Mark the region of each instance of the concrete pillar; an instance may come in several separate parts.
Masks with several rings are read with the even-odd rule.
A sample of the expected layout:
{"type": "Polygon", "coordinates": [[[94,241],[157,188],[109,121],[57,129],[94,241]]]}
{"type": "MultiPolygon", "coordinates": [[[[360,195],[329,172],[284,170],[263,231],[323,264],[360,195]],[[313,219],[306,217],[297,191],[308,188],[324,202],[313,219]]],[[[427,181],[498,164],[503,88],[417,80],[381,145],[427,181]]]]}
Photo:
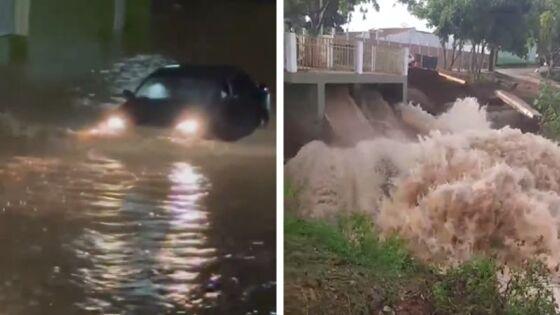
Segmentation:
{"type": "Polygon", "coordinates": [[[405,80],[402,85],[402,100],[403,104],[407,104],[408,102],[408,92],[407,94],[408,89],[408,85],[407,80],[405,80]]]}
{"type": "Polygon", "coordinates": [[[116,32],[121,32],[123,29],[125,24],[126,16],[126,0],[114,0],[114,13],[113,30],[116,32]]]}
{"type": "Polygon", "coordinates": [[[297,72],[297,43],[296,34],[291,32],[287,32],[289,33],[285,33],[285,70],[288,72],[293,73],[297,72]]]}
{"type": "Polygon", "coordinates": [[[331,40],[328,41],[327,54],[327,66],[330,70],[331,69],[334,67],[334,49],[333,44],[334,36],[330,36],[331,40]]]}
{"type": "Polygon", "coordinates": [[[364,48],[363,45],[363,41],[359,40],[356,41],[355,50],[355,55],[354,60],[355,72],[359,74],[363,73],[363,52],[364,48]]]}
{"type": "Polygon", "coordinates": [[[317,85],[317,115],[317,119],[319,124],[322,124],[324,118],[326,102],[326,97],[325,84],[321,82],[320,81],[317,85]]]}
{"type": "Polygon", "coordinates": [[[15,15],[14,23],[14,34],[23,36],[27,36],[29,33],[29,20],[30,12],[31,0],[18,0],[15,3],[14,17],[15,15]]]}
{"type": "Polygon", "coordinates": [[[14,26],[15,22],[14,21],[15,5],[14,0],[0,0],[0,36],[5,35],[9,35],[14,33],[14,26]]]}
{"type": "Polygon", "coordinates": [[[376,72],[377,47],[372,45],[371,54],[371,70],[372,72],[376,72]]]}
{"type": "Polygon", "coordinates": [[[403,75],[407,76],[408,74],[408,67],[409,57],[408,59],[410,52],[409,54],[409,49],[410,48],[406,47],[404,48],[403,49],[403,63],[404,61],[403,70],[403,75]]]}

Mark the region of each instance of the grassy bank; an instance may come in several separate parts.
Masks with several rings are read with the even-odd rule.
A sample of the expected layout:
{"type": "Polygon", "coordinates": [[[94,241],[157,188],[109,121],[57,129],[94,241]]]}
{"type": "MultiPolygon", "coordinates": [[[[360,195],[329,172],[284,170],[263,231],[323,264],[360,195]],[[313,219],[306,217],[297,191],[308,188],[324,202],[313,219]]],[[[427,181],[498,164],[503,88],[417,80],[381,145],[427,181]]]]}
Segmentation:
{"type": "Polygon", "coordinates": [[[539,263],[529,263],[522,268],[513,270],[511,280],[501,284],[497,277],[503,269],[489,259],[476,259],[446,272],[415,260],[408,252],[403,242],[397,239],[380,240],[370,219],[357,215],[341,218],[335,223],[299,219],[292,215],[287,215],[285,222],[285,314],[555,314],[553,296],[547,285],[547,271],[539,263]]]}

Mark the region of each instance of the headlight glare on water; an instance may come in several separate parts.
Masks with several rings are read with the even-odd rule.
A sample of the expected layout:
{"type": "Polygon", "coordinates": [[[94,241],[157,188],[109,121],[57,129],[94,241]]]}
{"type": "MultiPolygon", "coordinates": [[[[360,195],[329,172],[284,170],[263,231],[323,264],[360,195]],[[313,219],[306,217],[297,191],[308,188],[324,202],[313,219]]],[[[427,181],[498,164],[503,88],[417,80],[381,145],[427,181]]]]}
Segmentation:
{"type": "Polygon", "coordinates": [[[177,124],[175,128],[175,129],[181,133],[185,135],[193,135],[197,134],[200,128],[199,122],[195,119],[186,119],[177,124]]]}
{"type": "Polygon", "coordinates": [[[103,136],[116,136],[121,134],[126,131],[128,122],[125,118],[119,115],[112,115],[107,118],[100,123],[95,127],[90,130],[86,133],[90,135],[103,136]]]}
{"type": "Polygon", "coordinates": [[[111,116],[106,122],[106,126],[109,131],[120,132],[120,131],[124,131],[126,128],[126,122],[123,118],[116,116],[111,116]]]}

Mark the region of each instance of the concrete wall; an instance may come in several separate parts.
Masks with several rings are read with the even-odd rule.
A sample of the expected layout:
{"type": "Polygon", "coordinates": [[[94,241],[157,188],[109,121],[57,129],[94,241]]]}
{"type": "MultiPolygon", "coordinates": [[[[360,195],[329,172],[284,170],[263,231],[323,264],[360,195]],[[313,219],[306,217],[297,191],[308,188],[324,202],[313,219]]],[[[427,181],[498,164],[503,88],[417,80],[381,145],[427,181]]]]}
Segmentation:
{"type": "Polygon", "coordinates": [[[15,9],[14,5],[16,0],[0,0],[0,36],[8,35],[13,33],[14,29],[14,17],[15,9]]]}
{"type": "MultiPolygon", "coordinates": [[[[14,36],[0,37],[0,64],[18,63],[24,66],[22,71],[30,80],[45,82],[58,82],[83,78],[93,69],[103,68],[130,47],[135,51],[144,46],[151,47],[151,39],[149,35],[151,0],[30,0],[29,13],[15,12],[12,16],[20,14],[18,21],[28,19],[28,27],[19,27],[26,35],[14,41],[14,36]]],[[[5,5],[11,0],[0,0],[0,4],[5,5]]]]}
{"type": "Polygon", "coordinates": [[[284,111],[285,115],[284,120],[285,125],[284,130],[284,134],[285,158],[290,158],[294,156],[303,145],[315,139],[319,139],[323,138],[323,120],[319,120],[317,116],[318,99],[317,98],[317,84],[284,84],[284,111]]]}
{"type": "Polygon", "coordinates": [[[35,80],[64,81],[82,76],[93,68],[99,67],[110,53],[113,25],[113,0],[98,0],[94,1],[82,0],[33,0],[31,8],[30,31],[27,40],[28,45],[27,58],[27,74],[35,80]]]}

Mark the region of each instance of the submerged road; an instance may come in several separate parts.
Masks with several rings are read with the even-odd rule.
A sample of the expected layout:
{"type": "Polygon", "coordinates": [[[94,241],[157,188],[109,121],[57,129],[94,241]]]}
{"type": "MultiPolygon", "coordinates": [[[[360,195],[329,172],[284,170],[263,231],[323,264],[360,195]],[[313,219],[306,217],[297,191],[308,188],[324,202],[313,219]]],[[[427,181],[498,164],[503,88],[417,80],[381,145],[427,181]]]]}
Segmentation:
{"type": "Polygon", "coordinates": [[[275,221],[276,215],[275,124],[270,125],[235,143],[174,139],[166,130],[134,130],[129,135],[117,138],[81,140],[66,132],[96,123],[96,115],[83,118],[84,114],[109,106],[96,99],[93,87],[80,87],[86,97],[76,97],[74,88],[65,90],[53,89],[49,98],[35,99],[20,104],[20,111],[31,103],[42,102],[43,107],[33,107],[34,113],[31,118],[8,108],[0,116],[0,136],[3,144],[0,156],[0,313],[14,314],[268,314],[275,309],[275,221]],[[76,104],[77,110],[65,112],[56,123],[45,121],[57,104],[76,104]]]}

